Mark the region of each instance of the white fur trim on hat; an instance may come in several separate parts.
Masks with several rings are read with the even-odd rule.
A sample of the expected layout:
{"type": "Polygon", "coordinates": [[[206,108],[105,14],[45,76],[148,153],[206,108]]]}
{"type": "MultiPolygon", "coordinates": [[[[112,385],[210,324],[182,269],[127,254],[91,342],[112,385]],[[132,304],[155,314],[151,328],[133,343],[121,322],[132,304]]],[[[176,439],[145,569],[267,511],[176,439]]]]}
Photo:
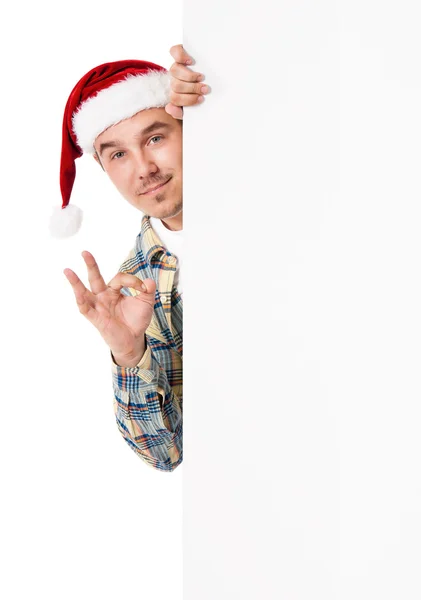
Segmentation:
{"type": "Polygon", "coordinates": [[[134,75],[130,74],[124,79],[97,93],[97,95],[87,99],[72,116],[73,129],[79,146],[86,153],[94,153],[93,145],[96,137],[111,126],[133,116],[143,109],[163,107],[170,102],[170,83],[171,77],[168,72],[152,70],[144,74],[134,75]]]}

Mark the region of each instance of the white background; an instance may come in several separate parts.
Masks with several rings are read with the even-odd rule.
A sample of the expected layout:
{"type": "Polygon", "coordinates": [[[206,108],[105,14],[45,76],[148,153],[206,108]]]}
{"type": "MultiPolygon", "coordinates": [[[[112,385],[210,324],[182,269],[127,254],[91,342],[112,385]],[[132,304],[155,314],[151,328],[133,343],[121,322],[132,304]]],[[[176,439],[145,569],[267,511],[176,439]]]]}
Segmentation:
{"type": "Polygon", "coordinates": [[[421,511],[421,391],[420,372],[421,350],[421,168],[421,19],[418,2],[305,0],[288,2],[217,0],[207,4],[184,0],[184,41],[213,90],[201,108],[185,118],[184,189],[186,234],[184,340],[185,359],[183,509],[185,600],[317,600],[421,599],[420,561],[421,511]]]}
{"type": "Polygon", "coordinates": [[[121,197],[93,159],[85,156],[77,160],[77,175],[71,201],[84,209],[82,232],[68,242],[49,239],[48,222],[52,207],[61,204],[59,173],[63,111],[70,91],[84,73],[103,62],[132,58],[148,60],[169,68],[173,61],[168,49],[182,40],[182,7],[179,1],[124,3],[77,0],[68,5],[46,2],[5,4],[0,14],[2,69],[0,164],[1,168],[1,347],[2,351],[0,451],[1,460],[0,543],[1,554],[0,597],[9,600],[33,598],[45,600],[145,598],[181,600],[182,594],[182,465],[173,473],[157,472],[140,460],[123,440],[114,421],[110,361],[107,347],[92,325],[80,315],[63,269],[70,266],[88,284],[81,250],[93,252],[107,281],[114,276],[139,233],[142,215],[121,197]]]}
{"type": "Polygon", "coordinates": [[[66,8],[46,3],[9,5],[1,14],[2,73],[0,158],[2,215],[0,226],[2,288],[1,553],[0,596],[7,598],[181,598],[183,562],[185,600],[239,598],[289,600],[420,599],[421,478],[420,473],[420,242],[420,17],[416,2],[337,1],[199,3],[185,0],[181,39],[181,5],[172,1],[158,4],[77,2],[66,8]],[[108,60],[137,57],[170,67],[169,47],[183,40],[214,90],[199,109],[187,111],[184,128],[185,226],[188,235],[185,268],[185,463],[172,474],[159,473],[142,464],[120,437],[114,422],[108,351],[95,331],[78,313],[62,268],[83,272],[82,249],[93,251],[107,280],[113,276],[137,234],[141,216],[121,199],[94,161],[80,159],[72,201],[86,211],[80,236],[66,243],[49,240],[46,227],[51,206],[60,203],[59,176],[62,111],[73,84],[92,66],[108,60]],[[256,234],[260,242],[256,254],[250,248],[256,234]],[[182,561],[181,516],[185,535],[182,561]]]}

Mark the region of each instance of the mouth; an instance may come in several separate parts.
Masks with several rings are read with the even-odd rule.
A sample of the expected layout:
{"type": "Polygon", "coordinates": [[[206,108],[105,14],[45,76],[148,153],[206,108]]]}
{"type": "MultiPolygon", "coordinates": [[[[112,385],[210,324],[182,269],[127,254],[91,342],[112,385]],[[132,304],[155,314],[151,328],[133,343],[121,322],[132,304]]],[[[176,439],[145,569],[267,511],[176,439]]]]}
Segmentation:
{"type": "Polygon", "coordinates": [[[140,194],[141,195],[152,195],[160,190],[169,182],[171,178],[165,182],[145,192],[140,194]]]}

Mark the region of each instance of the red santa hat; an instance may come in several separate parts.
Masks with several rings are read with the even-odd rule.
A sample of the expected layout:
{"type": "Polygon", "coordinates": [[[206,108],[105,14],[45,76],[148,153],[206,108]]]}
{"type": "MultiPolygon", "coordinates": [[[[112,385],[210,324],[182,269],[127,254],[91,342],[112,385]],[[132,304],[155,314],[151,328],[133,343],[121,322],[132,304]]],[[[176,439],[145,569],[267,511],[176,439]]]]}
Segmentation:
{"type": "Polygon", "coordinates": [[[70,205],[70,197],[76,174],[75,160],[84,153],[94,154],[94,140],[104,131],[111,126],[133,116],[144,109],[163,107],[170,102],[170,76],[167,70],[154,63],[137,60],[126,60],[103,64],[94,68],[82,77],[73,89],[69,97],[65,108],[62,132],[62,147],[60,171],[60,183],[62,198],[62,206],[54,208],[50,223],[50,231],[53,236],[61,238],[69,237],[79,230],[82,220],[82,210],[74,205],[70,205]]]}

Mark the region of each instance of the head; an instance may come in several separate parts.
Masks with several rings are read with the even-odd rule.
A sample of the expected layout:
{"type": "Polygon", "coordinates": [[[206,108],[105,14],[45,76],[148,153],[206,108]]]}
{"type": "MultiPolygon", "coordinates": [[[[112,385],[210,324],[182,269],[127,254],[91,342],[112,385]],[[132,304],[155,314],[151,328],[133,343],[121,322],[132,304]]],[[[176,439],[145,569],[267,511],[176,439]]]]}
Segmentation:
{"type": "Polygon", "coordinates": [[[162,108],[152,108],[143,110],[103,131],[94,141],[95,159],[102,167],[123,197],[131,204],[146,214],[163,220],[170,229],[182,229],[182,120],[175,119],[162,108]],[[162,185],[160,189],[147,193],[150,189],[155,187],[162,185]]]}
{"type": "Polygon", "coordinates": [[[50,231],[54,237],[68,237],[75,234],[81,226],[83,211],[70,201],[76,174],[75,161],[85,153],[93,154],[121,193],[132,205],[149,215],[159,218],[171,229],[182,229],[182,121],[175,119],[165,111],[165,106],[170,102],[171,88],[169,71],[152,62],[136,60],[125,60],[101,64],[88,71],[75,85],[68,98],[63,117],[60,171],[61,207],[56,207],[50,218],[50,231]],[[155,192],[147,191],[160,184],[166,184],[155,192]],[[156,126],[152,132],[152,123],[156,126]]]}

